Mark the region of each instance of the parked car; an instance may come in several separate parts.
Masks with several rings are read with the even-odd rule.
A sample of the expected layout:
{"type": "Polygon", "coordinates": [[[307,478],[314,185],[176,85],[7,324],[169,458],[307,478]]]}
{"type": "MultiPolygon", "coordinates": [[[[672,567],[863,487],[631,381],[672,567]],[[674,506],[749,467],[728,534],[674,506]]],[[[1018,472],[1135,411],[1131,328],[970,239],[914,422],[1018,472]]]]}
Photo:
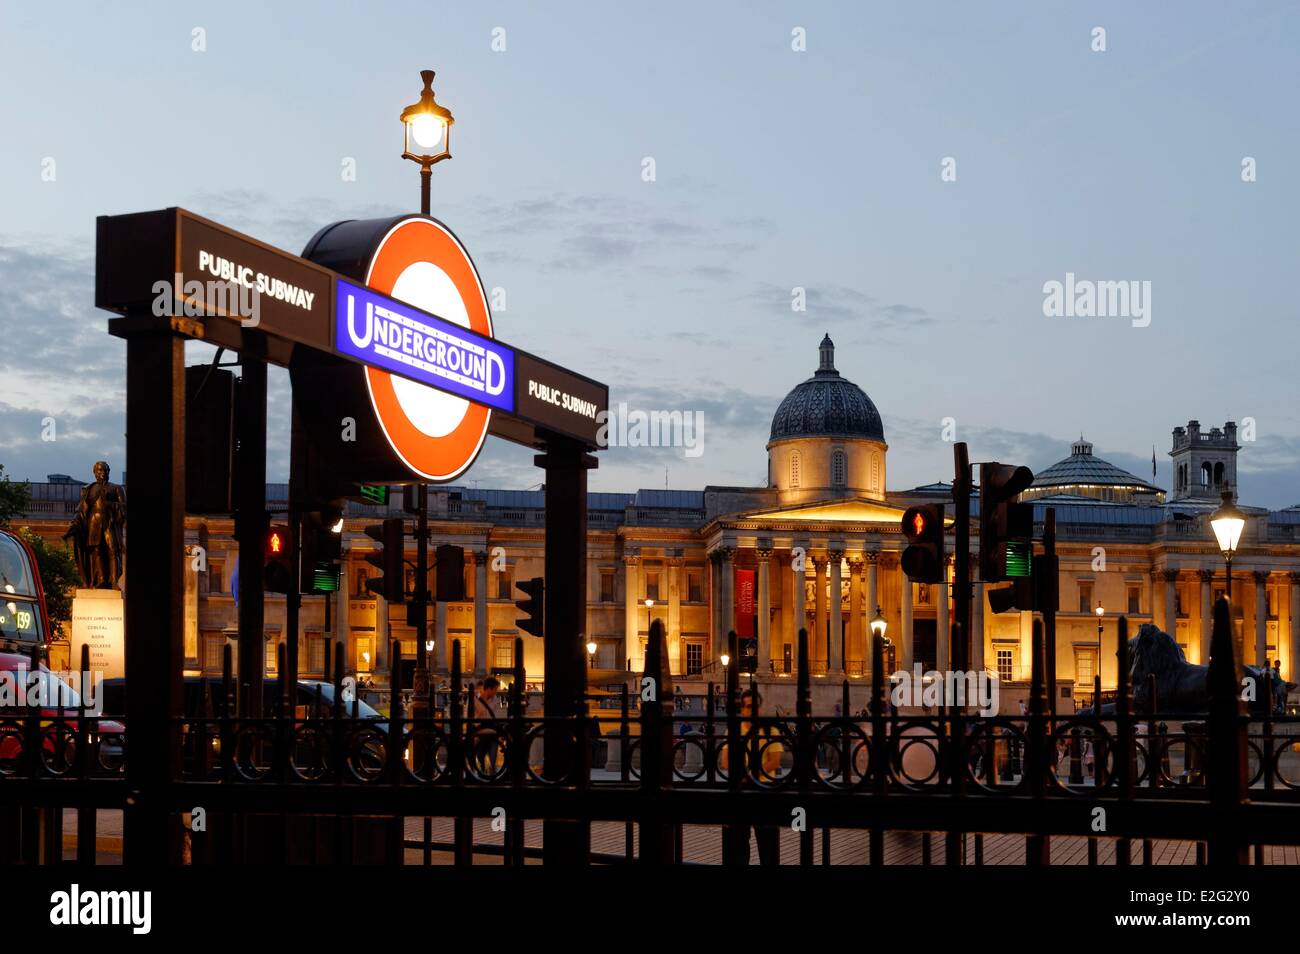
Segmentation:
{"type": "MultiPolygon", "coordinates": [[[[0,775],[19,771],[18,760],[23,750],[23,736],[26,721],[34,709],[39,712],[45,765],[52,771],[61,773],[73,770],[76,763],[76,734],[79,729],[82,699],[77,689],[64,682],[41,662],[35,662],[30,654],[0,651],[0,676],[7,684],[0,692],[0,775]]],[[[122,764],[123,746],[123,727],[120,721],[102,716],[103,708],[96,705],[100,715],[90,708],[87,713],[88,740],[98,764],[92,763],[91,769],[118,770],[122,764]]],[[[100,700],[86,700],[97,705],[100,700]]]]}

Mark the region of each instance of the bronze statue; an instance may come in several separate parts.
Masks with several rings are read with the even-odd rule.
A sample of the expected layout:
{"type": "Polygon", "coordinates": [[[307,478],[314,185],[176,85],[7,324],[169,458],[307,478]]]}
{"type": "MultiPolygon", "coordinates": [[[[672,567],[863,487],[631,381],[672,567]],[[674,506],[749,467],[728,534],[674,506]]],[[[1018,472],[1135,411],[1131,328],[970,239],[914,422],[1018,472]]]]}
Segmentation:
{"type": "Polygon", "coordinates": [[[74,553],[84,585],[96,589],[119,589],[118,580],[122,576],[125,551],[123,536],[126,518],[126,502],[123,488],[109,481],[110,468],[106,461],[97,461],[93,467],[95,482],[82,487],[78,509],[63,538],[73,541],[74,553]]]}
{"type": "MultiPolygon", "coordinates": [[[[1163,714],[1205,714],[1209,707],[1208,667],[1187,662],[1181,648],[1171,636],[1150,623],[1144,623],[1129,641],[1130,671],[1134,710],[1139,713],[1148,712],[1150,708],[1149,674],[1155,674],[1157,710],[1163,714]]],[[[1248,710],[1254,717],[1262,717],[1267,711],[1278,716],[1284,712],[1288,693],[1295,688],[1295,683],[1282,680],[1278,671],[1273,672],[1271,700],[1264,691],[1266,668],[1254,665],[1240,666],[1240,679],[1254,684],[1248,710]]],[[[1103,705],[1102,714],[1113,714],[1113,705],[1103,705]]]]}

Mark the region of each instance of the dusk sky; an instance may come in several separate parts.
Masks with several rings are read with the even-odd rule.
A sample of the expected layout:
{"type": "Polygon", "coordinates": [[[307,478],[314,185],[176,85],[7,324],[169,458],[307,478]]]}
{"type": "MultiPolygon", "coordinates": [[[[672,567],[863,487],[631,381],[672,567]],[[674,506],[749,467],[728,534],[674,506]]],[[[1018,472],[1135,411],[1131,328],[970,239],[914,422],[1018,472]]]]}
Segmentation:
{"type": "MultiPolygon", "coordinates": [[[[1300,303],[1296,298],[1300,64],[1300,3],[542,3],[64,3],[56,20],[43,5],[0,1],[0,462],[11,477],[40,480],[57,471],[89,481],[92,461],[104,457],[122,474],[126,351],[93,305],[94,217],[179,205],[296,253],[325,223],[418,210],[419,170],[401,158],[400,110],[420,93],[419,69],[435,68],[437,98],[454,112],[453,159],[433,169],[433,211],[466,243],[486,286],[504,288],[508,307],[493,314],[500,338],[610,384],[613,405],[704,413],[704,450],[615,448],[601,454],[593,490],[765,484],[767,428],[782,396],[816,369],[818,341],[829,331],[840,371],[870,394],[885,422],[891,490],[951,478],[952,449],[941,437],[948,417],[973,458],[1049,466],[1083,433],[1100,456],[1147,479],[1154,445],[1160,486],[1170,489],[1170,430],[1195,418],[1205,427],[1253,418],[1256,436],[1240,453],[1241,501],[1275,508],[1300,503],[1300,303]],[[1091,281],[1151,282],[1149,326],[1124,317],[1046,317],[1043,285],[1070,274],[1091,281]],[[807,289],[807,311],[791,310],[793,288],[807,289]],[[803,29],[807,49],[792,50],[792,31],[803,29]],[[42,440],[46,419],[55,419],[57,440],[42,440]]],[[[531,452],[494,439],[461,483],[516,489],[539,483],[531,452]]],[[[272,368],[270,480],[287,476],[288,373],[272,368]]],[[[211,358],[210,347],[191,343],[192,363],[211,358]]]]}

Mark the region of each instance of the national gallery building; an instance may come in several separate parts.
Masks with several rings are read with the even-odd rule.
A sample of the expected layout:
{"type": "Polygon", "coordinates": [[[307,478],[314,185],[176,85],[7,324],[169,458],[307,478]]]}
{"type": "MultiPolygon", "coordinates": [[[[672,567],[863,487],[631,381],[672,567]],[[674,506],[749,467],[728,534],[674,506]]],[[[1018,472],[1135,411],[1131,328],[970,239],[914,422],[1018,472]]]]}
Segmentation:
{"type": "MultiPolygon", "coordinates": [[[[590,683],[606,687],[641,669],[651,619],[666,625],[672,672],[686,693],[722,680],[728,630],[754,634],[758,648],[757,678],[782,699],[797,664],[796,635],[801,626],[811,634],[811,674],[836,693],[850,679],[855,708],[864,703],[870,658],[868,623],[879,611],[887,622],[890,672],[920,663],[929,670],[947,664],[952,613],[947,586],[912,584],[899,568],[901,513],[913,503],[951,501],[951,484],[889,489],[885,424],[870,397],[838,372],[829,335],[820,344],[815,370],[775,408],[768,443],[768,486],[589,494],[587,631],[574,637],[595,644],[590,683]]],[[[1082,437],[1022,495],[1034,504],[1038,536],[1047,507],[1055,507],[1060,570],[1056,657],[1061,695],[1089,688],[1100,665],[1104,687],[1115,686],[1116,616],[1128,615],[1131,633],[1148,621],[1173,634],[1191,662],[1207,662],[1212,604],[1225,587],[1224,563],[1207,520],[1227,486],[1237,486],[1237,425],[1204,429],[1194,420],[1172,431],[1173,489],[1168,492],[1099,458],[1082,437]]],[[[446,670],[450,642],[459,639],[467,672],[508,676],[514,665],[516,581],[543,575],[543,492],[436,486],[429,490],[431,547],[448,542],[465,548],[466,601],[437,606],[436,666],[446,670]]],[[[1300,505],[1270,512],[1239,501],[1249,520],[1233,565],[1233,605],[1239,661],[1281,660],[1282,676],[1295,681],[1300,670],[1300,505]]],[[[302,675],[322,672],[328,641],[342,640],[348,668],[381,684],[388,681],[388,639],[400,640],[407,659],[417,651],[404,607],[390,607],[367,590],[367,525],[401,512],[399,493],[389,508],[350,503],[345,527],[343,583],[338,594],[302,598],[302,675]]],[[[186,655],[191,669],[219,673],[223,647],[237,632],[232,580],[237,551],[231,518],[189,517],[186,543],[206,549],[207,572],[186,574],[186,655]]],[[[1031,612],[992,613],[979,583],[972,613],[973,667],[991,670],[1008,686],[1029,680],[1031,612]]],[[[25,523],[52,540],[62,537],[81,485],[58,476],[32,486],[33,502],[25,523]]],[[[284,638],[284,597],[267,594],[267,671],[274,671],[277,643],[284,638]]],[[[542,642],[523,634],[529,684],[544,681],[542,642]]],[[[269,507],[283,509],[285,485],[268,487],[269,507]]]]}

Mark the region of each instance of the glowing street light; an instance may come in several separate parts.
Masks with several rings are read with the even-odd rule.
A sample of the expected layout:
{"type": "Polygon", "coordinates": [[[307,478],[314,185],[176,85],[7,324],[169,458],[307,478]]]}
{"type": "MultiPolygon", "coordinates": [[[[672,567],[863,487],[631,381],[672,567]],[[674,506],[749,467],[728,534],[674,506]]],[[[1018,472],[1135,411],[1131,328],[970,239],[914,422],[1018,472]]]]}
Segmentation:
{"type": "Polygon", "coordinates": [[[1232,560],[1241,538],[1246,521],[1245,514],[1235,505],[1231,488],[1225,488],[1222,494],[1222,502],[1210,517],[1210,523],[1221,551],[1225,557],[1227,582],[1226,597],[1230,602],[1232,581],[1231,572],[1232,560]]]}
{"type": "Polygon", "coordinates": [[[431,165],[451,157],[449,144],[451,127],[454,122],[451,112],[436,102],[432,86],[435,73],[431,70],[423,70],[420,74],[424,84],[419,100],[403,109],[400,118],[404,128],[404,151],[401,157],[419,163],[421,170],[421,212],[427,216],[430,212],[431,165]]]}

